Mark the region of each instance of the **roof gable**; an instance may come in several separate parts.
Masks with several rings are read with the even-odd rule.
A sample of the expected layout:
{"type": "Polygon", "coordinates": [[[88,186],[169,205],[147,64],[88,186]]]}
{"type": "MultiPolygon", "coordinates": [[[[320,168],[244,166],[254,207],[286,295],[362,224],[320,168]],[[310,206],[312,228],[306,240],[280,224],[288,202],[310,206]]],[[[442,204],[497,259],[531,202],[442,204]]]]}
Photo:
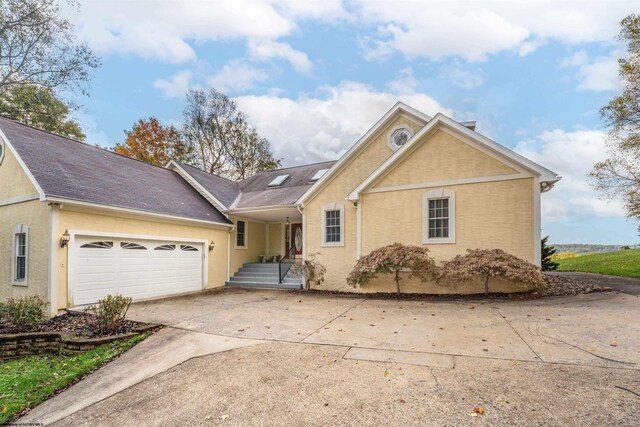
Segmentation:
{"type": "Polygon", "coordinates": [[[369,129],[340,159],[312,186],[299,198],[298,203],[303,204],[307,202],[325,186],[342,170],[373,140],[380,130],[384,129],[388,125],[400,114],[405,114],[423,123],[428,123],[431,119],[431,117],[401,102],[397,102],[392,108],[369,129]]]}
{"type": "Polygon", "coordinates": [[[0,127],[9,144],[21,160],[23,168],[33,179],[41,193],[41,200],[58,199],[93,204],[215,223],[229,224],[227,218],[211,205],[175,172],[86,144],[66,138],[0,117],[0,127]]]}
{"type": "Polygon", "coordinates": [[[351,192],[347,198],[352,201],[358,201],[362,191],[370,186],[391,168],[413,151],[415,145],[425,141],[424,136],[436,130],[441,125],[461,135],[461,140],[504,163],[520,172],[526,172],[538,177],[541,183],[543,182],[552,184],[561,179],[558,175],[547,169],[478,133],[442,114],[439,113],[431,120],[402,147],[391,156],[351,192]]]}

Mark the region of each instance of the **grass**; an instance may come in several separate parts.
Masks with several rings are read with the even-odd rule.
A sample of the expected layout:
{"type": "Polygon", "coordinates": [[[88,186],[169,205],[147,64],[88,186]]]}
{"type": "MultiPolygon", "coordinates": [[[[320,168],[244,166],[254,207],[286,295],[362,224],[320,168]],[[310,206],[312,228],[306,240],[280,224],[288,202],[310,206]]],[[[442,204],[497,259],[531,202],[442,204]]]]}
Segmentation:
{"type": "Polygon", "coordinates": [[[95,349],[79,354],[68,355],[60,354],[44,354],[12,360],[0,364],[0,425],[4,424],[27,409],[32,408],[53,395],[57,391],[67,387],[129,349],[149,335],[145,334],[128,340],[106,344],[95,349]]]}
{"type": "Polygon", "coordinates": [[[617,276],[640,278],[640,249],[631,249],[612,252],[590,254],[566,259],[556,260],[559,264],[558,271],[567,271],[586,272],[617,276]]]}

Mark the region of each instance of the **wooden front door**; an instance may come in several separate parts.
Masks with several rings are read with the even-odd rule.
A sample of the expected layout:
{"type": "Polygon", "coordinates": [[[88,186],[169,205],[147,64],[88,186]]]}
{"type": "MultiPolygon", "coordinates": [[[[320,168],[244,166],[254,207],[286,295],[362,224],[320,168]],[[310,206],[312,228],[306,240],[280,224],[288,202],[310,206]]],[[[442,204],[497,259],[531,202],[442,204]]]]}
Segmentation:
{"type": "Polygon", "coordinates": [[[302,224],[300,223],[292,223],[291,226],[291,230],[292,242],[295,247],[295,256],[302,255],[303,242],[302,224]]]}

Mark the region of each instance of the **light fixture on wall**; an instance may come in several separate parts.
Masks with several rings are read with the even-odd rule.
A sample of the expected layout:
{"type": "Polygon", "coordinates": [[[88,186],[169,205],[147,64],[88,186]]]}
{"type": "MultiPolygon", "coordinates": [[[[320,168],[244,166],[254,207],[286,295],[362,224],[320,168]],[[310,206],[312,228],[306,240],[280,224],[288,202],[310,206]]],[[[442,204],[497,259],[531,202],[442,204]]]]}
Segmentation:
{"type": "Polygon", "coordinates": [[[212,240],[209,244],[208,248],[209,252],[213,251],[215,247],[215,244],[212,240]]]}
{"type": "Polygon", "coordinates": [[[285,225],[288,227],[288,225],[289,227],[291,223],[289,217],[286,217],[285,225]]]}
{"type": "Polygon", "coordinates": [[[67,229],[65,231],[61,237],[60,240],[60,247],[63,248],[67,245],[70,240],[70,235],[67,229]]]}

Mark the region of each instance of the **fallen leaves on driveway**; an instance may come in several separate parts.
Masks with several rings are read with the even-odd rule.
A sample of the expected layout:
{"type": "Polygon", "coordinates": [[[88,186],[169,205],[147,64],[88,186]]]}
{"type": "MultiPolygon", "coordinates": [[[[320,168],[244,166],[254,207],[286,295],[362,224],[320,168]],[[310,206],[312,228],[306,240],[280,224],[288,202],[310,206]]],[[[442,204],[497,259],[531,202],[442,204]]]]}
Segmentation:
{"type": "Polygon", "coordinates": [[[486,412],[485,411],[483,407],[474,407],[471,414],[469,415],[474,416],[482,415],[486,412]]]}

